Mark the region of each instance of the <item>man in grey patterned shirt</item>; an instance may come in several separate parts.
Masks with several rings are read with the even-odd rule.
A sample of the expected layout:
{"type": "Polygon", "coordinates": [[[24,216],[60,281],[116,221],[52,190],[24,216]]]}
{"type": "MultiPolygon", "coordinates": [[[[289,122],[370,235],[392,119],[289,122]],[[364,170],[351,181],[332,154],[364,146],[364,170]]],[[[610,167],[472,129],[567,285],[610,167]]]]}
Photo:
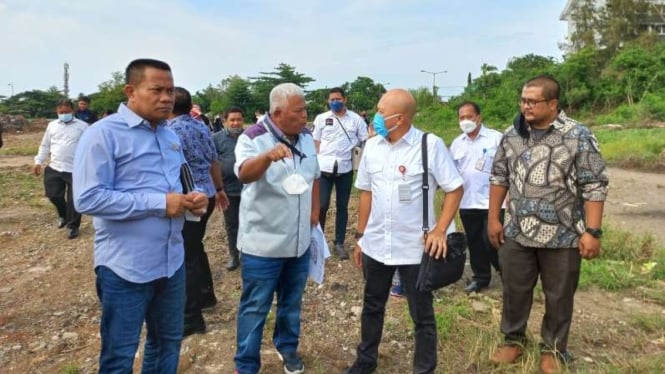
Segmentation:
{"type": "Polygon", "coordinates": [[[492,357],[493,363],[513,363],[521,354],[526,338],[526,328],[532,302],[533,290],[539,274],[545,296],[545,313],[541,330],[542,344],[540,368],[543,373],[557,373],[571,356],[567,351],[567,343],[573,312],[573,301],[580,274],[581,258],[591,259],[599,255],[600,249],[602,211],[607,192],[608,179],[604,162],[595,138],[588,128],[567,117],[559,108],[559,83],[549,76],[540,76],[530,80],[524,85],[520,102],[521,113],[505,134],[497,151],[493,165],[491,178],[488,226],[488,234],[493,246],[499,248],[499,257],[502,268],[503,300],[501,330],[505,337],[505,344],[497,349],[492,357]],[[508,216],[504,228],[499,219],[501,205],[508,192],[509,198],[508,216]]]}

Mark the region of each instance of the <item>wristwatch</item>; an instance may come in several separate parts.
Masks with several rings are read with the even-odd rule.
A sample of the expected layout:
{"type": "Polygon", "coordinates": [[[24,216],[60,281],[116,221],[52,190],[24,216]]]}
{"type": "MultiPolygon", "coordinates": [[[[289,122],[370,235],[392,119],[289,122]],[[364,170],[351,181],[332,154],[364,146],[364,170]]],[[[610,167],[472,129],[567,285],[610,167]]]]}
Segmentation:
{"type": "Polygon", "coordinates": [[[595,238],[599,239],[601,238],[603,233],[601,229],[597,228],[586,228],[586,230],[584,230],[595,238]]]}

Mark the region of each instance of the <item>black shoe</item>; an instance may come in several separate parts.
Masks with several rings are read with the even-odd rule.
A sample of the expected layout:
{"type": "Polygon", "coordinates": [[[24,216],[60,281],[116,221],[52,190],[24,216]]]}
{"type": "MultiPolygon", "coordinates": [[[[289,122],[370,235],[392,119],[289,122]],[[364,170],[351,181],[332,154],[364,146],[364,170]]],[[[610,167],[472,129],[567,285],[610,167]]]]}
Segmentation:
{"type": "Polygon", "coordinates": [[[78,237],[79,235],[79,228],[75,227],[73,228],[71,228],[68,235],[68,239],[74,239],[78,237]]]}
{"type": "Polygon", "coordinates": [[[336,253],[340,260],[345,260],[349,259],[349,256],[343,244],[335,244],[335,249],[336,253]]]}
{"type": "Polygon", "coordinates": [[[61,217],[59,217],[57,221],[57,227],[58,229],[62,228],[66,226],[66,222],[65,218],[61,217]]]}
{"type": "Polygon", "coordinates": [[[202,322],[195,324],[191,324],[185,323],[183,331],[183,338],[195,334],[205,334],[206,330],[206,326],[204,321],[200,321],[202,322]]]}
{"type": "Polygon", "coordinates": [[[226,266],[225,266],[228,271],[232,271],[238,268],[239,264],[240,265],[238,257],[232,256],[227,263],[226,266]]]}
{"type": "Polygon", "coordinates": [[[487,288],[489,286],[487,285],[483,285],[477,282],[477,281],[473,281],[466,286],[468,287],[465,287],[464,291],[469,294],[475,292],[479,292],[483,289],[487,288]]]}
{"type": "Polygon", "coordinates": [[[343,374],[372,374],[376,370],[377,366],[376,364],[360,364],[356,362],[352,366],[348,368],[343,371],[343,374]]]}
{"type": "Polygon", "coordinates": [[[201,301],[200,303],[201,309],[208,309],[214,307],[217,303],[218,301],[215,296],[214,293],[206,293],[201,296],[201,301]]]}

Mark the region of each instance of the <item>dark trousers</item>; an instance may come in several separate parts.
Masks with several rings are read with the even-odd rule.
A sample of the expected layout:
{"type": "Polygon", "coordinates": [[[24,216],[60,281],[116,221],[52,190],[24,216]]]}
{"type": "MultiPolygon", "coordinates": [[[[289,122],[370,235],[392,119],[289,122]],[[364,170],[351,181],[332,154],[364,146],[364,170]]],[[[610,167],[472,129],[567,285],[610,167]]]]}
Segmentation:
{"type": "Polygon", "coordinates": [[[205,298],[214,296],[214,291],[211,271],[207,255],[204,250],[203,240],[205,233],[207,222],[215,207],[215,196],[209,198],[209,202],[206,213],[201,218],[199,222],[191,221],[185,221],[182,233],[184,242],[185,254],[186,284],[185,324],[200,325],[203,321],[201,310],[201,303],[205,298]]]}
{"type": "Polygon", "coordinates": [[[224,215],[225,227],[227,235],[229,253],[233,258],[238,258],[239,252],[237,248],[237,241],[239,222],[239,209],[241,198],[241,196],[227,196],[229,201],[229,205],[228,209],[224,210],[224,215]]]}
{"type": "Polygon", "coordinates": [[[322,173],[320,180],[320,212],[319,219],[322,229],[325,229],[325,224],[327,212],[329,208],[333,185],[336,190],[336,209],[335,232],[335,244],[344,244],[348,219],[348,206],[353,180],[353,172],[352,171],[342,174],[326,173],[322,173]]]}
{"type": "Polygon", "coordinates": [[[546,349],[555,350],[562,352],[566,351],[570,327],[572,323],[574,295],[576,291],[580,275],[581,257],[578,248],[558,248],[554,249],[527,247],[507,238],[499,251],[499,256],[503,269],[502,275],[503,287],[503,306],[501,328],[507,342],[518,342],[523,343],[526,339],[526,330],[533,299],[533,290],[539,275],[545,297],[545,314],[542,321],[541,336],[546,349]]]}
{"type": "Polygon", "coordinates": [[[415,348],[413,360],[414,374],[434,373],[437,362],[437,350],[436,325],[433,307],[433,296],[431,292],[419,292],[416,287],[419,265],[410,265],[392,266],[381,263],[363,254],[363,272],[365,280],[363,308],[361,318],[361,341],[357,349],[357,364],[376,365],[378,357],[378,348],[381,340],[385,313],[385,307],[390,291],[394,271],[399,270],[404,292],[408,303],[410,315],[414,323],[415,331],[415,348]]]}
{"type": "MultiPolygon", "coordinates": [[[[473,280],[483,287],[489,285],[491,278],[491,267],[495,267],[496,271],[501,271],[497,250],[491,246],[488,236],[487,230],[488,218],[488,210],[482,209],[460,209],[460,216],[466,236],[469,249],[471,267],[473,274],[473,280]]],[[[503,218],[503,210],[501,215],[503,218]]]]}
{"type": "Polygon", "coordinates": [[[80,227],[81,215],[75,210],[73,198],[72,183],[72,173],[66,172],[60,172],[48,166],[44,170],[44,182],[45,194],[56,208],[58,213],[59,217],[64,218],[66,222],[66,226],[71,229],[80,227]]]}

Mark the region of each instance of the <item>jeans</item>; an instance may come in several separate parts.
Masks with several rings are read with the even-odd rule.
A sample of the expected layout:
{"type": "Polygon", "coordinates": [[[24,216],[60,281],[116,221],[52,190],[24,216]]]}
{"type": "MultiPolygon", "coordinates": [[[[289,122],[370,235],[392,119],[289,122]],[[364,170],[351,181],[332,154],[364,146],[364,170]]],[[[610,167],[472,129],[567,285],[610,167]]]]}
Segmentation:
{"type": "Polygon", "coordinates": [[[256,374],[260,368],[260,350],[264,326],[267,315],[270,310],[275,292],[277,293],[277,306],[273,338],[273,342],[277,350],[282,354],[297,352],[300,332],[300,320],[302,297],[308,275],[310,252],[309,250],[299,258],[294,257],[286,258],[272,258],[255,256],[243,253],[241,268],[243,288],[239,306],[237,322],[237,351],[234,359],[236,368],[240,374],[256,374]]]}
{"type": "Polygon", "coordinates": [[[206,213],[201,217],[200,221],[185,221],[182,232],[184,243],[185,252],[186,286],[185,324],[196,326],[204,324],[201,309],[201,304],[205,296],[210,297],[214,296],[214,291],[211,271],[206,253],[204,249],[203,240],[208,220],[215,207],[215,198],[214,196],[209,199],[206,213]]]}
{"type": "Polygon", "coordinates": [[[147,328],[147,338],[145,343],[142,373],[177,373],[180,349],[183,331],[183,317],[185,294],[185,271],[183,266],[170,278],[161,278],[145,283],[135,283],[124,280],[107,267],[99,266],[95,269],[97,276],[96,283],[97,291],[102,307],[102,313],[100,325],[101,347],[99,373],[131,373],[143,323],[145,320],[147,328]]]}
{"type": "Polygon", "coordinates": [[[408,303],[410,315],[414,323],[415,337],[415,347],[413,360],[414,374],[434,373],[437,363],[437,350],[436,325],[433,307],[433,296],[431,292],[421,292],[416,289],[416,283],[419,269],[419,265],[406,265],[392,266],[381,263],[364,254],[363,255],[363,273],[365,278],[364,297],[361,319],[361,341],[357,348],[357,364],[368,367],[375,367],[378,359],[378,350],[384,324],[385,306],[388,299],[394,272],[399,270],[402,285],[408,303]]]}
{"type": "Polygon", "coordinates": [[[238,258],[239,254],[237,247],[237,240],[239,224],[239,211],[241,196],[227,196],[229,201],[229,205],[228,209],[224,210],[224,220],[228,241],[229,254],[234,258],[238,258]]]}
{"type": "Polygon", "coordinates": [[[328,173],[322,173],[320,179],[320,208],[319,221],[323,230],[325,229],[325,224],[327,212],[329,208],[333,185],[336,190],[336,209],[335,232],[335,244],[343,245],[345,240],[346,230],[348,219],[348,207],[353,179],[353,171],[347,173],[335,175],[328,173]]]}
{"type": "Polygon", "coordinates": [[[81,219],[81,215],[75,210],[73,197],[72,184],[72,173],[66,172],[60,172],[48,166],[44,168],[44,182],[45,194],[56,208],[60,218],[64,218],[66,223],[67,228],[71,229],[80,227],[81,219]]]}
{"type": "MultiPolygon", "coordinates": [[[[493,248],[489,242],[487,230],[488,218],[488,211],[484,209],[460,209],[460,216],[464,229],[467,240],[469,251],[470,263],[473,274],[473,281],[475,281],[481,286],[488,286],[491,279],[491,267],[495,267],[496,271],[501,271],[499,262],[497,249],[493,248]]],[[[503,222],[503,209],[501,212],[501,222],[503,222]]]]}

